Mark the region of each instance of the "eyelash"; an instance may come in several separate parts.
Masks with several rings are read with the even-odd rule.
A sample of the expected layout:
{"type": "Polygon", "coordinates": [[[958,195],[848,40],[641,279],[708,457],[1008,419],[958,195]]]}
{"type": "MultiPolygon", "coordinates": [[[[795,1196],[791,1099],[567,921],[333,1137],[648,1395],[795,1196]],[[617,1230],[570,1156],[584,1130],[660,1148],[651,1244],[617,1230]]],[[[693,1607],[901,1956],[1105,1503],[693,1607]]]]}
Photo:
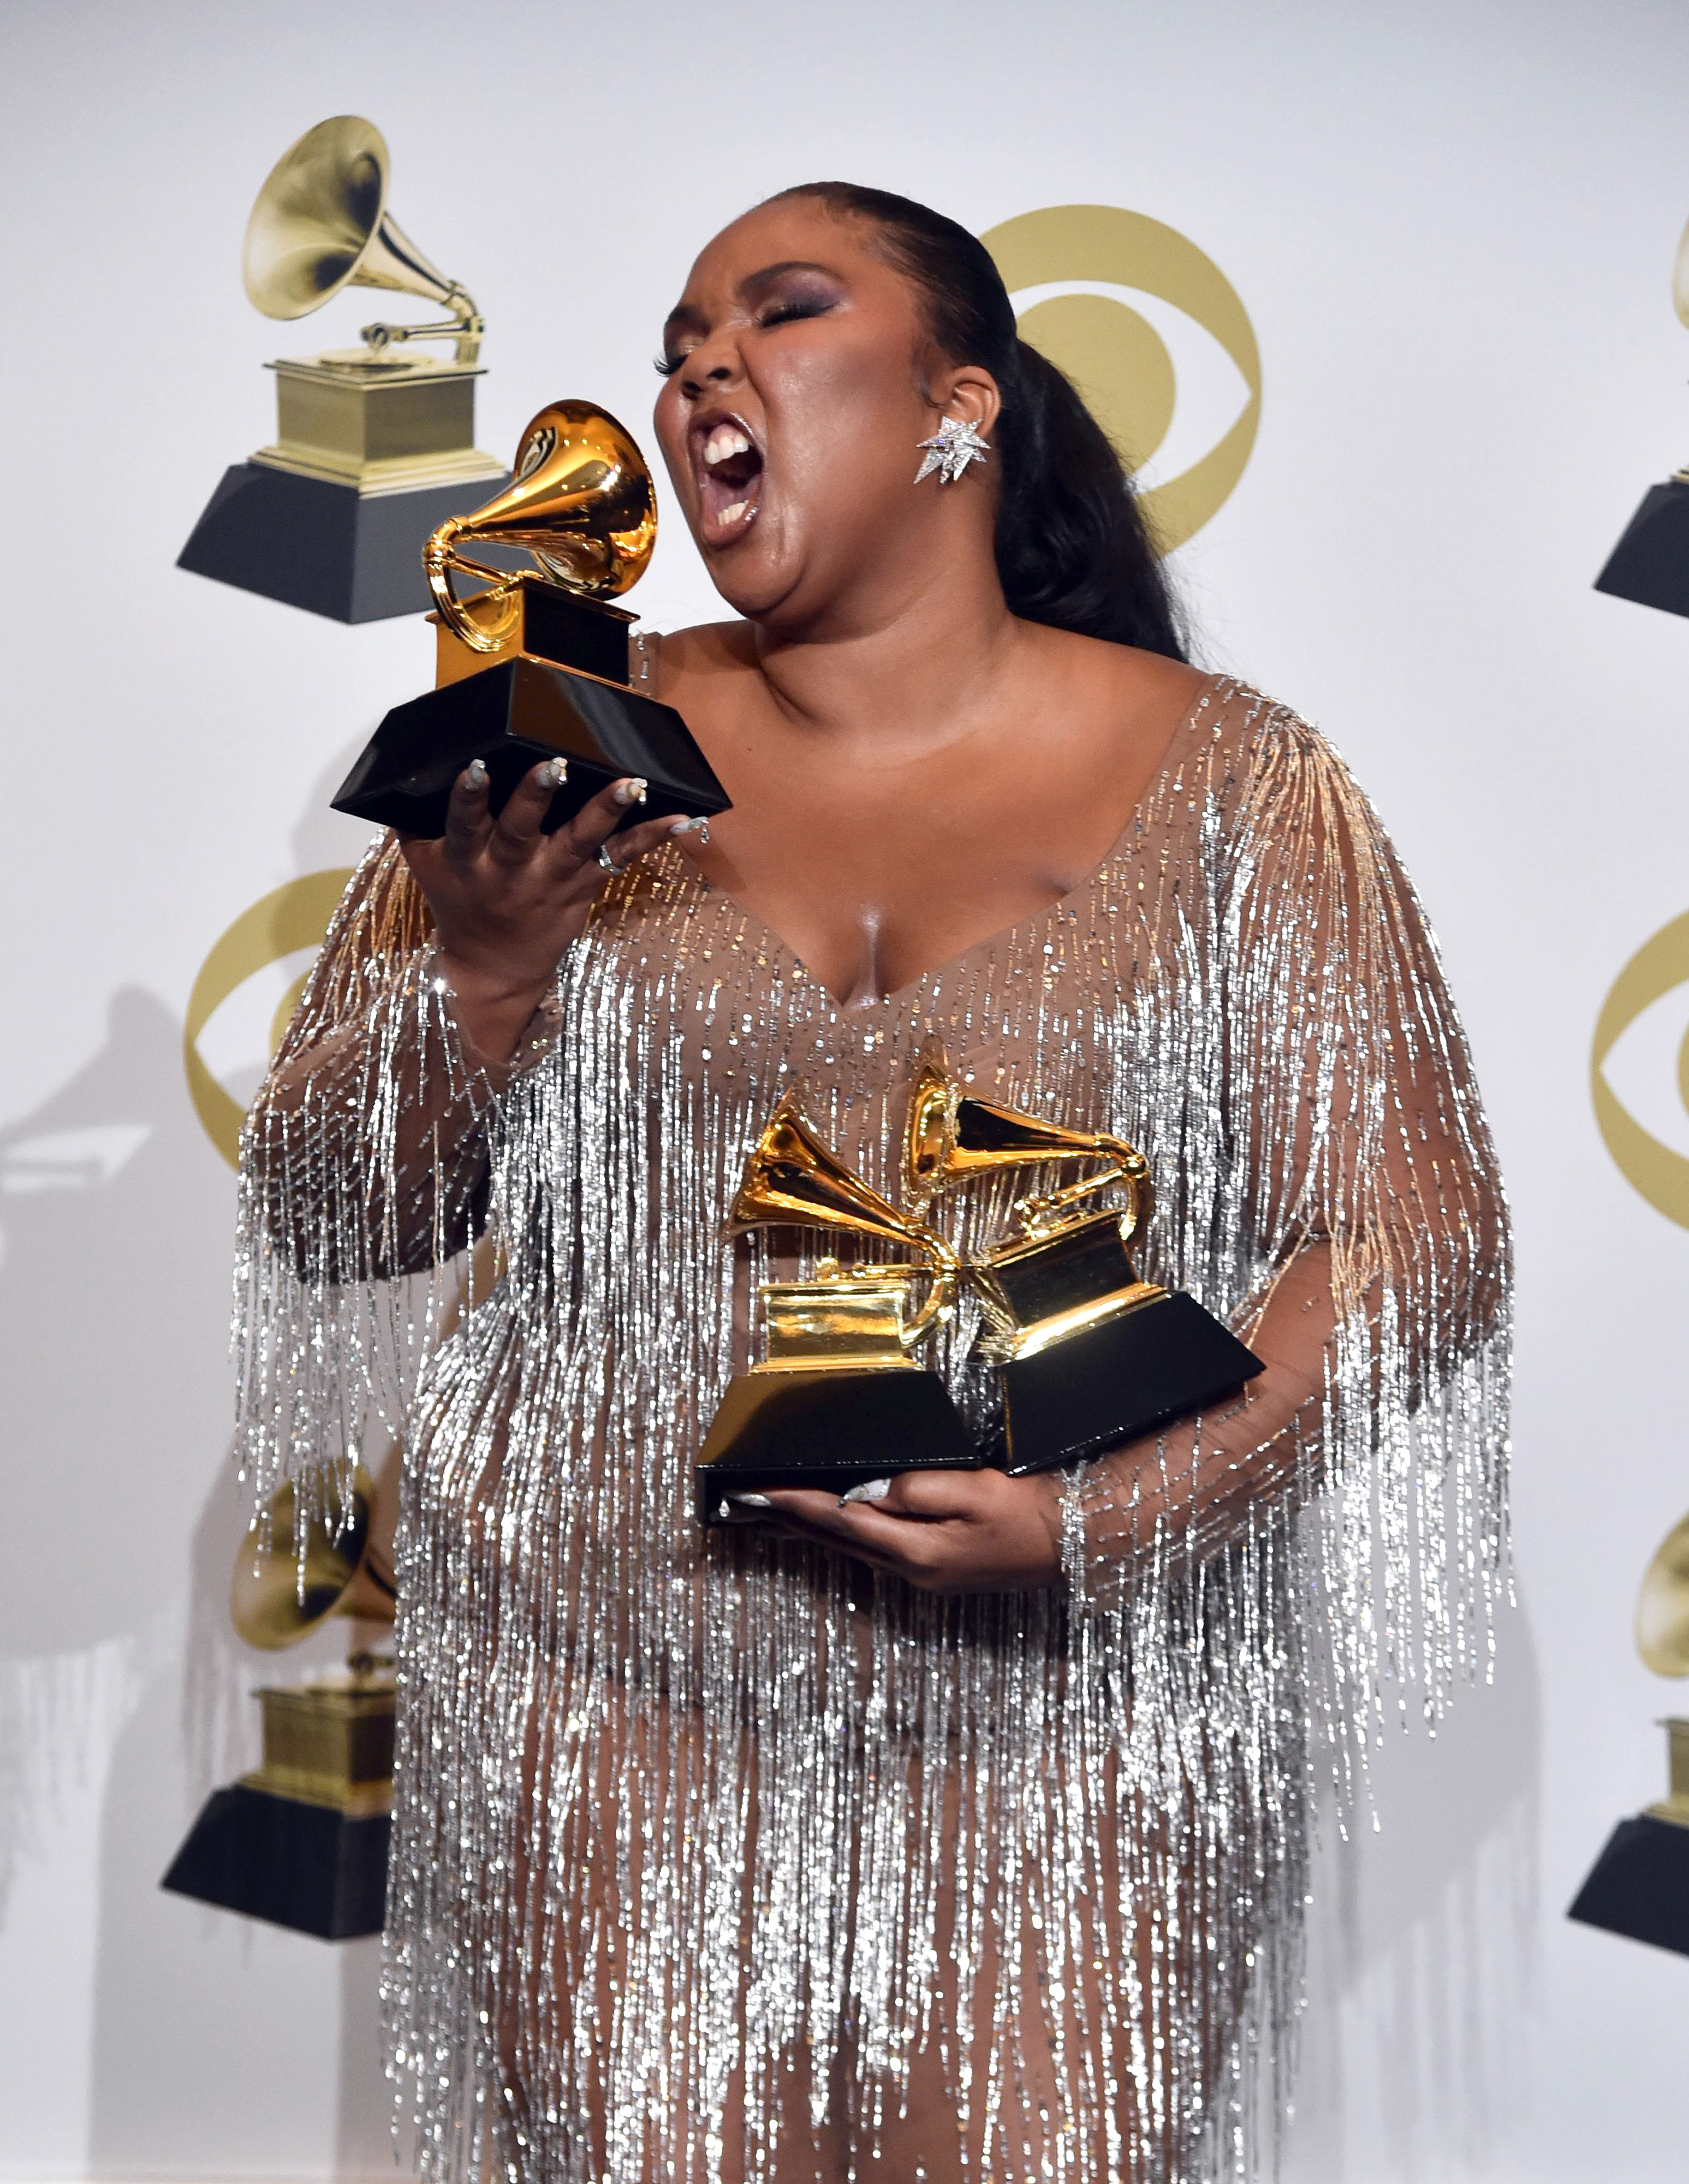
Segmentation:
{"type": "MultiPolygon", "coordinates": [[[[820,315],[831,308],[830,304],[809,301],[791,301],[773,306],[756,321],[759,329],[764,330],[785,323],[820,315]]],[[[670,356],[660,354],[653,359],[654,370],[664,378],[672,376],[685,361],[685,355],[670,356]]]]}

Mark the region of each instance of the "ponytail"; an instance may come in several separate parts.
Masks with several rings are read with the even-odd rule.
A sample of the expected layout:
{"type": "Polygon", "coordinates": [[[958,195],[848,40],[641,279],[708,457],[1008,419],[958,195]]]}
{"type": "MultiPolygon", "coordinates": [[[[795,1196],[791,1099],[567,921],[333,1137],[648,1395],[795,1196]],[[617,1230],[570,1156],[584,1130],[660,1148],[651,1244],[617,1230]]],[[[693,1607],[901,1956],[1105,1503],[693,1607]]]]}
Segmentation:
{"type": "Polygon", "coordinates": [[[997,267],[981,242],[957,223],[910,199],[855,184],[823,182],[797,187],[780,195],[815,199],[836,214],[862,219],[876,228],[884,254],[917,287],[933,344],[946,359],[982,365],[997,379],[1003,401],[992,439],[1000,493],[994,543],[998,573],[1010,611],[1026,620],[1181,660],[1187,654],[1177,606],[1121,459],[1072,384],[1049,359],[1018,337],[1013,307],[997,267]]]}
{"type": "Polygon", "coordinates": [[[1022,618],[1181,660],[1186,654],[1169,586],[1120,458],[1076,390],[1063,373],[1036,349],[1016,339],[1016,371],[995,432],[1003,457],[1002,490],[995,535],[996,562],[1010,610],[1022,618]]]}

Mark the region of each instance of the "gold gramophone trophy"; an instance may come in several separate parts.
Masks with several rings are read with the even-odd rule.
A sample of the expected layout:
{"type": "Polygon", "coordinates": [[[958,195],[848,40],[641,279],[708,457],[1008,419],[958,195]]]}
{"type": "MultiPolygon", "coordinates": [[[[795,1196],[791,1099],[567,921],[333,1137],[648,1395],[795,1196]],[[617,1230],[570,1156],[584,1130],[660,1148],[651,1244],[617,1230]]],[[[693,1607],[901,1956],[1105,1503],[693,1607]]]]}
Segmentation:
{"type": "MultiPolygon", "coordinates": [[[[1618,1824],[1567,1914],[1572,1919],[1689,1955],[1689,1719],[1671,1716],[1663,1722],[1668,1739],[1668,1795],[1641,1813],[1618,1824]]],[[[1645,1572],[1636,1612],[1636,1642],[1644,1664],[1657,1675],[1675,1679],[1689,1678],[1689,1516],[1684,1517],[1664,1538],[1645,1572]]]]}
{"type": "Polygon", "coordinates": [[[287,150],[260,189],[246,231],[242,270],[248,299],[268,317],[288,321],[312,314],[346,289],[360,287],[422,298],[446,316],[419,325],[375,321],[362,330],[362,347],[276,361],[277,437],[226,473],[179,559],[178,566],[348,623],[419,611],[427,604],[415,560],[425,540],[445,518],[472,505],[505,471],[474,445],[474,398],[484,322],[464,286],[440,272],[403,232],[386,206],[390,155],[381,131],[363,118],[344,114],[317,125],[287,150]],[[438,356],[413,344],[445,343],[451,353],[438,356]]]}
{"type": "MultiPolygon", "coordinates": [[[[355,1651],[344,1671],[322,1673],[300,1685],[260,1687],[264,1763],[235,1785],[214,1791],[163,1880],[164,1889],[325,1939],[347,1939],[379,1931],[383,1924],[394,1746],[394,1687],[391,1661],[355,1651]]],[[[231,1613],[238,1633],[251,1646],[273,1652],[295,1644],[332,1616],[391,1625],[394,1610],[393,1578],[370,1537],[375,1484],[361,1468],[355,1474],[348,1507],[310,1518],[302,1543],[295,1533],[295,1488],[283,1486],[237,1552],[231,1585],[231,1613]]]]}
{"type": "MultiPolygon", "coordinates": [[[[1599,591],[1679,615],[1689,616],[1689,464],[1666,481],[1650,487],[1594,584],[1599,591]]],[[[1686,226],[1678,247],[1672,281],[1672,303],[1680,321],[1689,327],[1689,226],[1686,226]]]]}
{"type": "Polygon", "coordinates": [[[441,836],[453,782],[475,757],[487,765],[495,811],[533,765],[561,755],[569,769],[544,822],[553,829],[614,778],[639,776],[648,783],[646,802],[626,814],[625,826],[667,814],[706,816],[726,809],[728,800],[678,712],[629,685],[631,616],[611,602],[636,582],[651,557],[657,525],[654,486],[636,445],[615,419],[585,401],[558,401],[542,409],[524,430],[510,485],[481,508],[440,525],[422,553],[437,629],[436,690],[389,711],[334,800],[334,808],[409,833],[441,836]],[[537,566],[513,574],[478,558],[492,549],[525,550],[537,566]],[[486,587],[468,598],[459,594],[459,575],[486,587]]]}
{"type": "Polygon", "coordinates": [[[1108,1134],[1071,1129],[964,1093],[936,1057],[925,1058],[912,1093],[908,1144],[908,1191],[923,1208],[973,1177],[1009,1168],[1101,1163],[1061,1189],[1016,1201],[1010,1232],[966,1267],[986,1318],[976,1353],[997,1366],[1003,1399],[1002,1466],[1014,1474],[1048,1469],[1120,1443],[1233,1395],[1264,1368],[1260,1360],[1191,1296],[1140,1279],[1125,1248],[1147,1222],[1153,1199],[1147,1162],[1132,1145],[1108,1134]],[[1097,1196],[1120,1191],[1125,1206],[1097,1207],[1097,1196]]]}
{"type": "Polygon", "coordinates": [[[941,1234],[902,1212],[852,1173],[823,1145],[789,1096],[776,1109],[753,1149],[727,1222],[730,1238],[763,1227],[818,1228],[896,1246],[911,1254],[907,1262],[850,1265],[824,1258],[812,1279],[764,1284],[760,1292],[767,1332],[767,1357],[731,1383],[708,1432],[694,1474],[697,1515],[706,1525],[724,1517],[728,1494],[770,1486],[808,1486],[839,1493],[865,1480],[912,1468],[978,1468],[981,1460],[939,1373],[916,1366],[912,1352],[953,1310],[959,1273],[955,1253],[941,1234]]]}

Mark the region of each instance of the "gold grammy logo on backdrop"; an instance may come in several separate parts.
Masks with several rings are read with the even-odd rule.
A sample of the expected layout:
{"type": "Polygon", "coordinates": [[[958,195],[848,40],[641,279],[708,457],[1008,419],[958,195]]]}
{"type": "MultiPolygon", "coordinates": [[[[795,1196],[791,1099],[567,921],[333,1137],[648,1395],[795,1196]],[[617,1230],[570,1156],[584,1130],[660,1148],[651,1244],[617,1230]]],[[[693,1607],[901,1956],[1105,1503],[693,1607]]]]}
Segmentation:
{"type": "MultiPolygon", "coordinates": [[[[191,1099],[209,1139],[232,1167],[236,1164],[244,1107],[227,1089],[200,1050],[200,1037],[220,1008],[259,973],[295,955],[318,948],[352,874],[348,867],[301,875],[272,891],[242,913],[215,942],[195,979],[184,1021],[184,1063],[191,1099]]],[[[270,1014],[266,1057],[278,1046],[308,972],[303,970],[287,986],[270,1014]]]]}
{"type": "MultiPolygon", "coordinates": [[[[1673,990],[1684,988],[1684,1016],[1689,1018],[1689,911],[1658,931],[1625,964],[1603,1004],[1596,1025],[1591,1058],[1591,1092],[1603,1140],[1622,1173],[1647,1201],[1671,1221],[1689,1228],[1689,1156],[1664,1142],[1632,1113],[1609,1081],[1608,1063],[1621,1039],[1673,990]]],[[[1647,1076],[1653,1078],[1661,1101],[1657,1121],[1672,1100],[1683,1114],[1689,1144],[1689,1023],[1675,1046],[1675,1065],[1650,1052],[1647,1076]]],[[[1657,1038],[1647,1041],[1650,1050],[1660,1043],[1657,1038]]]]}
{"type": "Polygon", "coordinates": [[[1200,455],[1189,451],[1183,469],[1145,488],[1141,505],[1163,552],[1170,552],[1195,535],[1222,506],[1243,474],[1260,420],[1261,369],[1258,343],[1243,303],[1220,269],[1186,236],[1146,214],[1102,204],[1042,208],[1008,220],[981,237],[1017,305],[1021,335],[1072,379],[1133,471],[1143,472],[1169,441],[1177,411],[1192,400],[1200,359],[1192,354],[1181,372],[1168,340],[1144,311],[1116,291],[1166,305],[1220,346],[1242,387],[1242,402],[1220,437],[1200,455]]]}

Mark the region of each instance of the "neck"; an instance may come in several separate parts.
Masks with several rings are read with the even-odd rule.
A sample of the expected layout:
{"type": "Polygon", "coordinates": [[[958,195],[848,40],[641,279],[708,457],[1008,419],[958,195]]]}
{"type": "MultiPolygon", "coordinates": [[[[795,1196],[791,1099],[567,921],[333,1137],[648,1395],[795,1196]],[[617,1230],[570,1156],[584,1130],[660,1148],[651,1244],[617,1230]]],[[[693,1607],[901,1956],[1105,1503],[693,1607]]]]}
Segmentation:
{"type": "Polygon", "coordinates": [[[994,688],[1018,646],[1022,627],[1008,611],[992,563],[910,577],[906,570],[846,607],[837,607],[798,630],[753,623],[758,665],[775,701],[793,728],[805,734],[871,744],[879,753],[915,756],[967,733],[976,702],[994,688]]]}

